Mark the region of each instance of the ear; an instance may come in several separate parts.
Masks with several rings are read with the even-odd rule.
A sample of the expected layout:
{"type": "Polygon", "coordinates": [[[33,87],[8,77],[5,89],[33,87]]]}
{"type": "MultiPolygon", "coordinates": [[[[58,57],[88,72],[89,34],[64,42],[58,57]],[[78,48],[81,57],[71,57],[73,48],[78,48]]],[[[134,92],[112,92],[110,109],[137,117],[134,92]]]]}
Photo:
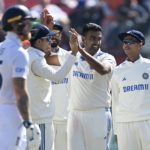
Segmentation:
{"type": "Polygon", "coordinates": [[[35,42],[35,45],[38,46],[41,42],[40,38],[39,40],[38,38],[35,42]]]}
{"type": "Polygon", "coordinates": [[[140,42],[140,45],[141,47],[145,45],[144,44],[143,42],[140,42]]]}
{"type": "Polygon", "coordinates": [[[41,39],[37,39],[37,43],[41,44],[39,43],[41,43],[41,39]]]}

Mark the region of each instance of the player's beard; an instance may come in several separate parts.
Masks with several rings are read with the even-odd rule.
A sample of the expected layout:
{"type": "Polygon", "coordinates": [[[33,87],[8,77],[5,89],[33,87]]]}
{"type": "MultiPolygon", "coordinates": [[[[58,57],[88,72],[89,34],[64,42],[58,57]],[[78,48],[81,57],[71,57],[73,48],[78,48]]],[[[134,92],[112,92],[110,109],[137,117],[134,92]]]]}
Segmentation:
{"type": "Polygon", "coordinates": [[[51,43],[51,47],[54,48],[56,48],[59,44],[60,40],[58,39],[53,39],[51,43]]]}
{"type": "Polygon", "coordinates": [[[54,48],[55,48],[59,45],[56,43],[51,43],[51,47],[54,48]]]}
{"type": "Polygon", "coordinates": [[[98,46],[96,47],[91,47],[87,49],[88,48],[85,49],[88,53],[92,55],[92,56],[96,54],[95,53],[99,50],[100,47],[98,46]]]}

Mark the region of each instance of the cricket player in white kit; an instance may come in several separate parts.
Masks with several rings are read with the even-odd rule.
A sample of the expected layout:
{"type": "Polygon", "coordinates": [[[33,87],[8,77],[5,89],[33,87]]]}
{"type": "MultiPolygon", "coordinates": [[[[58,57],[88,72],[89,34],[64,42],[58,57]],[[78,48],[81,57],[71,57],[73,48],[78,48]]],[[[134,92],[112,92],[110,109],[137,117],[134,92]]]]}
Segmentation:
{"type": "Polygon", "coordinates": [[[29,95],[31,99],[31,114],[33,121],[34,122],[40,125],[41,132],[42,136],[42,143],[40,149],[41,150],[51,150],[52,148],[53,138],[52,119],[54,111],[51,109],[54,109],[52,103],[50,99],[51,95],[51,80],[56,81],[60,81],[64,79],[64,78],[70,70],[76,59],[76,55],[77,51],[72,51],[67,58],[65,63],[64,64],[60,69],[56,70],[46,63],[46,61],[44,57],[47,53],[49,53],[51,46],[51,39],[54,34],[55,36],[55,33],[48,29],[45,25],[39,24],[36,25],[32,27],[32,37],[30,41],[31,42],[31,46],[28,50],[30,60],[29,67],[29,75],[27,80],[29,92],[29,95]]]}
{"type": "Polygon", "coordinates": [[[113,123],[114,131],[117,136],[119,150],[150,150],[150,60],[142,57],[140,54],[142,48],[145,43],[145,39],[143,33],[139,32],[141,31],[134,30],[127,31],[129,32],[119,34],[119,38],[123,43],[123,49],[126,55],[127,55],[127,59],[117,67],[114,71],[112,79],[112,101],[113,123]]]}
{"type": "Polygon", "coordinates": [[[31,119],[29,113],[29,101],[28,94],[26,88],[26,80],[28,72],[28,64],[29,60],[28,56],[26,52],[22,47],[22,41],[30,38],[31,22],[32,18],[29,11],[25,6],[21,5],[15,5],[6,10],[3,16],[2,21],[3,28],[7,33],[6,38],[4,42],[0,43],[0,120],[1,118],[0,125],[0,150],[25,150],[31,148],[31,147],[38,148],[40,144],[40,129],[35,125],[31,124],[31,119]]]}
{"type": "MultiPolygon", "coordinates": [[[[52,91],[51,100],[54,102],[55,106],[55,112],[53,120],[54,128],[54,150],[67,150],[67,124],[68,112],[67,107],[68,109],[68,103],[70,87],[70,74],[69,74],[60,82],[58,82],[52,81],[52,91]]],[[[55,21],[54,23],[53,30],[53,31],[57,33],[56,35],[52,37],[51,45],[52,49],[51,48],[52,54],[58,55],[63,57],[64,56],[69,55],[70,52],[60,47],[59,45],[61,41],[62,31],[63,33],[63,27],[60,23],[55,21]]],[[[59,66],[54,66],[54,68],[59,68],[59,66]]]]}
{"type": "MultiPolygon", "coordinates": [[[[115,58],[109,54],[102,52],[100,48],[102,39],[102,30],[100,26],[96,24],[92,23],[87,23],[83,28],[83,35],[82,40],[83,38],[84,50],[78,46],[78,42],[75,43],[78,48],[80,53],[78,53],[76,61],[72,69],[71,74],[71,90],[69,102],[69,111],[67,133],[68,131],[68,150],[106,150],[107,146],[107,124],[108,114],[107,110],[109,109],[110,103],[110,82],[112,71],[116,64],[115,58]]],[[[78,35],[74,29],[72,35],[77,38],[78,35]]],[[[59,57],[59,60],[62,64],[63,60],[59,57]]],[[[51,64],[50,59],[47,59],[47,62],[51,64]]]]}

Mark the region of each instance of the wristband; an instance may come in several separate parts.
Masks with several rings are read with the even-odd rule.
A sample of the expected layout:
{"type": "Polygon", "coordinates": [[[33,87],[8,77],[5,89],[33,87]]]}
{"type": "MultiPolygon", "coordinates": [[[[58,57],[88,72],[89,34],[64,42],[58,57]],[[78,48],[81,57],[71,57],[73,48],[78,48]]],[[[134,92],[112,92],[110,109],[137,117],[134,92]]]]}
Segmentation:
{"type": "Polygon", "coordinates": [[[32,123],[33,122],[28,121],[24,121],[23,124],[25,128],[29,128],[32,123]]]}

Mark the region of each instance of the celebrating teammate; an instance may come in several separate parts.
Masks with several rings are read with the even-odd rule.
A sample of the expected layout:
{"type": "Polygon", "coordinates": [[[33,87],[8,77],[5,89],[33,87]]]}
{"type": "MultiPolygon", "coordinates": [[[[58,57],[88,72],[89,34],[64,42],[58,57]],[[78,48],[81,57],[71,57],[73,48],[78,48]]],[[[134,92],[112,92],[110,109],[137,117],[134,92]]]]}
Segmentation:
{"type": "MultiPolygon", "coordinates": [[[[67,123],[68,113],[67,109],[68,107],[68,103],[70,87],[70,73],[60,82],[58,82],[52,81],[52,93],[51,100],[54,102],[55,106],[55,113],[53,121],[54,127],[54,150],[67,150],[67,123]]],[[[56,54],[57,55],[64,57],[70,53],[66,50],[65,50],[59,46],[61,41],[62,31],[63,33],[63,27],[60,23],[55,21],[54,23],[53,30],[54,31],[57,33],[56,35],[52,37],[51,48],[52,46],[52,55],[56,54]]],[[[58,66],[54,66],[54,68],[59,68],[58,66]]]]}
{"type": "Polygon", "coordinates": [[[2,20],[3,29],[7,32],[6,40],[0,44],[0,119],[1,117],[0,126],[0,150],[23,150],[33,148],[38,148],[40,144],[40,131],[37,125],[32,124],[29,112],[29,101],[28,94],[26,88],[26,80],[28,72],[28,56],[26,52],[22,47],[22,41],[30,38],[31,22],[32,18],[29,11],[25,6],[21,5],[16,5],[9,8],[4,14],[2,20]],[[27,135],[27,139],[25,138],[27,135]]]}
{"type": "MultiPolygon", "coordinates": [[[[102,150],[106,150],[107,144],[107,125],[108,113],[110,97],[110,82],[112,71],[116,64],[114,57],[106,53],[102,52],[100,48],[102,39],[102,30],[100,26],[96,24],[92,23],[87,23],[83,28],[82,38],[83,42],[84,48],[80,48],[78,40],[78,34],[75,30],[71,30],[73,38],[77,42],[70,43],[72,48],[79,49],[79,53],[78,53],[76,62],[74,64],[71,73],[71,90],[69,102],[69,106],[68,127],[67,126],[68,133],[68,150],[96,150],[100,149],[102,150]]],[[[63,61],[60,56],[59,59],[55,57],[53,61],[57,64],[58,62],[62,63],[63,61]]],[[[47,63],[52,64],[52,58],[47,56],[47,63]]]]}
{"type": "Polygon", "coordinates": [[[142,57],[140,53],[142,48],[145,44],[145,40],[144,35],[140,31],[134,30],[127,31],[129,32],[119,34],[119,37],[122,42],[124,51],[127,56],[127,59],[115,69],[113,74],[112,81],[112,104],[113,120],[113,124],[115,135],[117,135],[118,145],[119,150],[150,150],[150,60],[142,57]]]}
{"type": "Polygon", "coordinates": [[[70,70],[76,59],[76,54],[78,50],[79,49],[73,49],[71,53],[66,60],[64,64],[60,69],[56,70],[46,63],[46,61],[44,57],[51,49],[51,38],[56,34],[50,30],[46,26],[41,24],[36,24],[38,25],[33,26],[31,33],[32,33],[32,37],[30,41],[31,42],[31,46],[28,50],[29,56],[29,75],[27,79],[27,83],[29,92],[29,95],[31,99],[31,114],[33,121],[34,122],[40,125],[41,133],[42,137],[42,141],[41,145],[40,150],[51,150],[52,148],[53,137],[52,120],[53,113],[52,109],[54,109],[50,100],[51,94],[51,80],[56,81],[60,81],[64,79],[64,78],[70,70]]]}

